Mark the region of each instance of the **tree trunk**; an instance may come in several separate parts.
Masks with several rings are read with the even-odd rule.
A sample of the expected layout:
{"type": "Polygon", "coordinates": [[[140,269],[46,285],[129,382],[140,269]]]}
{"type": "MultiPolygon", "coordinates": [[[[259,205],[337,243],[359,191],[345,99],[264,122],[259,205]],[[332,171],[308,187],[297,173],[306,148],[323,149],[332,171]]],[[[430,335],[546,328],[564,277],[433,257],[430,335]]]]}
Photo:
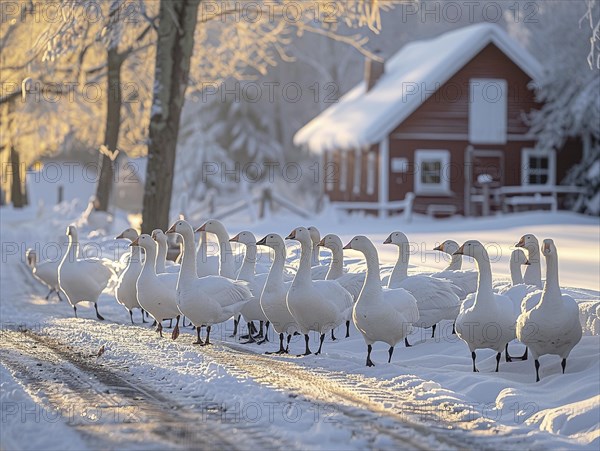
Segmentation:
{"type": "Polygon", "coordinates": [[[157,227],[165,230],[168,226],[174,174],[176,147],[181,115],[188,78],[198,11],[199,0],[161,0],[160,6],[153,100],[149,129],[148,162],[143,203],[142,224],[142,232],[149,233],[157,227]]]}
{"type": "MultiPolygon", "coordinates": [[[[117,149],[121,119],[121,107],[122,97],[120,77],[120,73],[123,59],[115,46],[108,49],[107,64],[108,69],[107,74],[108,81],[107,102],[107,111],[104,144],[109,151],[113,153],[117,149]]],[[[113,162],[109,156],[100,152],[100,172],[96,192],[96,209],[100,211],[107,211],[109,206],[110,196],[113,184],[113,162]]]]}
{"type": "Polygon", "coordinates": [[[11,144],[10,153],[10,162],[12,174],[11,175],[11,202],[14,208],[24,208],[24,198],[22,188],[21,178],[20,157],[18,152],[11,144]]]}

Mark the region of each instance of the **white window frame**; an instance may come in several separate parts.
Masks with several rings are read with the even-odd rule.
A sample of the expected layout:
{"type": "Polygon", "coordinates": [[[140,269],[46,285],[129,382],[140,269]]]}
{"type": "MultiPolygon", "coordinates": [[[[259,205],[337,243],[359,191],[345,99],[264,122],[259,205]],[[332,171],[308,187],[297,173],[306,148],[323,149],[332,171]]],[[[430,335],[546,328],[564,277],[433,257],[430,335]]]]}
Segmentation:
{"type": "Polygon", "coordinates": [[[556,154],[555,150],[546,150],[530,148],[523,148],[521,154],[521,184],[524,186],[553,186],[556,182],[556,154]],[[531,157],[548,157],[548,176],[546,184],[531,184],[529,181],[529,175],[531,175],[530,160],[531,157]]]}
{"type": "Polygon", "coordinates": [[[355,195],[359,195],[361,192],[361,185],[362,163],[362,151],[360,148],[356,148],[355,152],[354,165],[353,193],[355,195]]]}
{"type": "Polygon", "coordinates": [[[414,182],[414,190],[417,195],[447,195],[451,194],[449,173],[450,155],[450,151],[443,149],[416,149],[414,156],[415,167],[414,182]],[[424,162],[434,162],[437,161],[441,162],[440,184],[426,184],[421,181],[421,170],[424,162]]]}
{"type": "Polygon", "coordinates": [[[468,133],[470,142],[474,144],[505,144],[507,140],[508,93],[508,85],[506,79],[480,78],[474,78],[469,80],[469,128],[468,133]],[[500,91],[500,96],[496,97],[498,88],[500,91]]]}

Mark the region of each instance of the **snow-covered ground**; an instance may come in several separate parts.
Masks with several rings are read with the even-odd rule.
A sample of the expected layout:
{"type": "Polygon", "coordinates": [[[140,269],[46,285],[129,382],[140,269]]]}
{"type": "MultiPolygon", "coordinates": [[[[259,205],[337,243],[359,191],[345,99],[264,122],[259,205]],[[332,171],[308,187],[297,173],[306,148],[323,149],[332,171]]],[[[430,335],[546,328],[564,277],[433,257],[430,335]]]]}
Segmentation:
{"type": "MultiPolygon", "coordinates": [[[[102,295],[98,308],[108,321],[98,322],[91,308],[78,308],[78,320],[67,303],[43,299],[47,292],[32,278],[24,264],[24,249],[36,246],[49,257],[56,247],[46,244],[60,240],[67,224],[75,220],[85,206],[72,200],[57,207],[19,211],[2,208],[2,248],[0,317],[4,334],[1,369],[2,449],[69,448],[91,448],[89,427],[82,433],[68,416],[52,423],[25,414],[27,408],[45,408],[59,385],[32,385],[25,369],[15,369],[20,357],[9,346],[17,328],[26,329],[41,340],[39,346],[67,347],[70,352],[117,373],[139,389],[161,393],[184,412],[201,411],[218,426],[262,439],[272,439],[271,447],[338,449],[393,448],[406,436],[413,438],[403,446],[418,447],[488,446],[494,448],[578,448],[597,449],[600,445],[600,243],[598,219],[567,213],[524,213],[489,218],[436,220],[418,217],[408,225],[401,218],[377,219],[361,217],[340,218],[328,213],[308,222],[303,219],[282,214],[256,224],[247,224],[241,219],[226,221],[231,235],[247,228],[260,237],[269,232],[288,233],[296,225],[316,225],[323,233],[336,232],[346,241],[356,234],[368,235],[377,243],[382,263],[393,264],[397,249],[380,244],[392,230],[403,230],[415,245],[411,258],[412,272],[445,267],[446,258],[431,249],[445,239],[479,239],[489,247],[495,279],[508,279],[508,260],[511,248],[525,232],[554,239],[559,251],[561,284],[579,301],[585,336],[569,356],[566,374],[562,376],[558,357],[542,356],[541,382],[536,383],[532,360],[500,364],[500,373],[494,373],[495,359],[492,351],[478,353],[479,373],[472,373],[468,347],[451,333],[451,323],[442,324],[440,336],[430,339],[430,330],[416,330],[411,338],[412,348],[397,347],[392,363],[388,365],[386,345],[374,345],[374,368],[365,368],[365,343],[353,327],[350,339],[326,340],[323,355],[302,358],[265,356],[263,351],[275,349],[275,343],[243,346],[230,337],[232,322],[214,330],[215,345],[209,349],[192,346],[193,332],[187,327],[176,342],[158,337],[147,325],[130,325],[129,316],[109,292],[102,295]],[[46,441],[42,438],[51,427],[59,431],[61,439],[46,441]],[[106,347],[103,356],[95,357],[99,347],[106,347]]],[[[101,250],[104,257],[116,258],[125,250],[112,240],[127,224],[117,217],[108,236],[83,227],[82,239],[90,250],[101,250]]],[[[152,435],[146,430],[135,446],[156,444],[152,435]]],[[[303,342],[296,336],[291,343],[292,354],[302,351],[303,342]]],[[[354,270],[362,267],[358,254],[347,253],[354,270]]],[[[516,342],[510,346],[516,356],[524,347],[516,342]]],[[[104,441],[110,439],[110,429],[101,429],[104,441]]],[[[133,317],[139,322],[139,311],[133,317]]]]}

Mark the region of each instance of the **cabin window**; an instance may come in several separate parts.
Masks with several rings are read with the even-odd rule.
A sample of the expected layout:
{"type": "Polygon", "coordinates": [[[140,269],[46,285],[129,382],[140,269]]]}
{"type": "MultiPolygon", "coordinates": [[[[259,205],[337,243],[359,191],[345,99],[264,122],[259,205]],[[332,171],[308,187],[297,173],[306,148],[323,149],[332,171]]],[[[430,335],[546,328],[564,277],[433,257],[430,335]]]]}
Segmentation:
{"type": "Polygon", "coordinates": [[[339,187],[342,192],[346,191],[347,186],[348,170],[348,161],[347,152],[342,151],[340,155],[340,180],[339,187]]]}
{"type": "Polygon", "coordinates": [[[354,175],[353,194],[358,195],[361,191],[361,185],[362,163],[362,151],[357,148],[355,153],[354,160],[354,175]]]}
{"type": "Polygon", "coordinates": [[[376,156],[375,152],[369,152],[367,159],[367,194],[370,195],[374,194],[375,190],[375,186],[376,164],[376,156]]]}
{"type": "Polygon", "coordinates": [[[415,150],[415,192],[418,194],[440,194],[442,195],[450,193],[450,180],[449,175],[450,153],[448,150],[415,150]]]}
{"type": "Polygon", "coordinates": [[[470,93],[469,106],[469,142],[476,144],[502,144],[506,143],[507,133],[507,95],[508,89],[506,80],[500,79],[478,79],[470,79],[469,95],[470,93]]]}
{"type": "Polygon", "coordinates": [[[555,185],[555,152],[529,148],[522,151],[522,185],[555,185]]]}

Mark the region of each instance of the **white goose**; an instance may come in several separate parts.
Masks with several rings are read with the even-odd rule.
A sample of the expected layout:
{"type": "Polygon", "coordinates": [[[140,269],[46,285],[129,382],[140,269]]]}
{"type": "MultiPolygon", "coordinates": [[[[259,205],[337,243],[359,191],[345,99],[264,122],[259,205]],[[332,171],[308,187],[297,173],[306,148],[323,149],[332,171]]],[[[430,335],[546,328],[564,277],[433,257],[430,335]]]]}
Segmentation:
{"type": "Polygon", "coordinates": [[[539,250],[540,248],[539,243],[536,237],[532,234],[526,234],[521,237],[518,243],[515,244],[515,247],[525,248],[528,253],[528,260],[529,264],[525,270],[523,282],[528,285],[533,285],[542,290],[541,267],[539,250]]]}
{"type": "Polygon", "coordinates": [[[224,322],[240,311],[243,305],[253,296],[247,287],[248,283],[243,281],[236,281],[220,276],[209,276],[198,278],[197,273],[194,243],[194,230],[185,220],[179,220],[173,224],[167,233],[178,233],[183,239],[183,253],[177,287],[177,303],[180,311],[196,326],[198,339],[194,344],[210,345],[210,332],[213,325],[224,322]],[[201,326],[207,326],[207,335],[204,343],[200,337],[201,326]]]}
{"type": "MultiPolygon", "coordinates": [[[[130,315],[131,323],[134,324],[133,317],[133,309],[137,308],[141,310],[143,323],[147,322],[144,317],[144,312],[138,301],[137,292],[137,280],[142,270],[143,265],[142,260],[142,254],[140,248],[136,246],[131,248],[131,251],[127,259],[127,265],[120,275],[118,281],[115,292],[116,301],[127,309],[130,315]]],[[[125,239],[131,242],[135,241],[138,237],[138,232],[132,228],[128,228],[114,239],[125,239]]]]}
{"type": "Polygon", "coordinates": [[[252,297],[242,308],[240,312],[248,324],[248,340],[244,343],[250,343],[255,342],[255,338],[264,338],[257,343],[261,344],[268,340],[267,336],[269,325],[268,319],[262,309],[260,303],[260,297],[266,282],[268,274],[255,274],[257,255],[257,248],[256,239],[253,233],[248,231],[242,231],[229,241],[240,243],[245,246],[244,260],[238,274],[237,280],[242,280],[248,282],[252,297]],[[259,321],[260,326],[258,331],[254,331],[254,326],[252,321],[259,321]],[[263,328],[266,321],[266,332],[263,334],[263,328]],[[258,332],[257,337],[252,335],[258,332]]]}
{"type": "Polygon", "coordinates": [[[156,241],[158,246],[157,251],[156,266],[156,270],[157,274],[166,273],[173,273],[177,274],[181,266],[167,259],[168,249],[168,238],[166,234],[160,229],[156,229],[152,231],[151,237],[156,241]]]}
{"type": "MultiPolygon", "coordinates": [[[[326,276],[326,280],[335,280],[352,295],[354,302],[356,302],[364,284],[366,273],[344,273],[343,266],[343,245],[341,239],[336,234],[328,234],[319,242],[319,246],[327,247],[332,253],[331,261],[328,272],[326,276]]],[[[346,338],[350,337],[349,336],[350,317],[346,322],[346,338]]],[[[332,331],[332,339],[335,339],[332,331]]]]}
{"type": "MultiPolygon", "coordinates": [[[[392,232],[383,244],[396,244],[399,249],[398,259],[390,276],[387,288],[403,288],[410,292],[417,300],[419,311],[419,322],[414,325],[425,328],[432,327],[432,338],[434,336],[437,323],[443,320],[455,320],[460,307],[460,297],[455,293],[461,291],[449,281],[425,275],[407,275],[409,260],[409,243],[405,234],[401,232],[392,232]]],[[[406,338],[405,345],[410,346],[406,338]]]]}
{"type": "Polygon", "coordinates": [[[276,332],[279,336],[280,340],[280,346],[278,351],[273,353],[277,354],[289,353],[289,344],[291,335],[299,331],[299,327],[291,313],[287,304],[286,297],[292,282],[284,282],[284,272],[286,257],[286,247],[283,238],[277,234],[273,233],[267,235],[255,244],[265,246],[274,250],[274,258],[267,279],[260,297],[260,302],[261,308],[276,332]],[[287,335],[287,345],[284,349],[284,335],[287,335]]]}
{"type": "Polygon", "coordinates": [[[416,299],[406,290],[401,288],[391,289],[382,287],[379,269],[379,260],[376,248],[368,238],[363,236],[355,236],[343,249],[353,249],[364,253],[367,265],[367,273],[363,288],[353,309],[353,320],[356,327],[361,333],[367,345],[367,355],[366,366],[375,366],[370,357],[373,343],[379,341],[387,343],[390,347],[388,352],[389,356],[388,361],[390,364],[395,345],[409,334],[413,324],[419,320],[419,311],[416,299]]]}
{"type": "MultiPolygon", "coordinates": [[[[224,225],[219,221],[215,219],[212,219],[207,221],[195,231],[197,232],[214,234],[217,238],[219,246],[219,275],[235,281],[239,267],[238,261],[236,261],[236,257],[233,253],[229,240],[229,235],[224,225]]],[[[234,338],[237,334],[240,317],[239,311],[234,313],[234,329],[231,335],[234,338]]]]}
{"type": "Polygon", "coordinates": [[[311,277],[311,260],[313,244],[309,231],[302,226],[293,230],[286,239],[299,241],[301,246],[301,255],[298,270],[287,295],[287,303],[289,309],[299,326],[301,331],[305,336],[306,349],[304,355],[311,354],[308,343],[310,330],[317,331],[320,335],[320,345],[316,355],[321,353],[323,341],[326,333],[342,324],[347,317],[348,311],[353,305],[353,298],[336,280],[321,280],[313,281],[311,277]]]}
{"type": "Polygon", "coordinates": [[[475,364],[477,349],[489,348],[496,351],[496,372],[498,372],[501,352],[507,348],[509,342],[515,338],[515,327],[517,315],[514,309],[510,298],[493,292],[492,287],[492,275],[489,256],[485,248],[478,240],[468,240],[454,254],[459,255],[466,255],[475,258],[479,273],[477,292],[468,296],[462,306],[455,323],[457,335],[468,344],[473,362],[473,372],[478,371],[475,364]]]}
{"type": "Polygon", "coordinates": [[[536,382],[540,380],[539,375],[539,357],[546,354],[558,355],[562,359],[561,364],[563,375],[565,371],[567,358],[574,347],[582,338],[582,329],[579,317],[579,309],[575,300],[571,297],[562,293],[559,285],[558,268],[558,256],[556,247],[552,239],[544,239],[542,248],[542,252],[546,260],[546,279],[540,302],[521,314],[518,319],[516,333],[518,338],[530,349],[533,356],[536,373],[536,382]]]}
{"type": "Polygon", "coordinates": [[[137,294],[139,305],[153,317],[157,324],[157,330],[162,338],[163,327],[161,322],[166,319],[177,318],[177,323],[172,333],[172,339],[175,340],[179,334],[178,326],[180,318],[180,313],[177,306],[176,295],[177,274],[169,273],[156,274],[156,264],[158,248],[157,242],[153,240],[151,236],[147,234],[142,234],[129,245],[133,247],[139,246],[144,249],[145,257],[142,270],[137,281],[137,294]]]}
{"type": "MultiPolygon", "coordinates": [[[[322,264],[319,255],[320,251],[319,246],[321,239],[320,231],[314,226],[311,226],[307,228],[310,234],[312,243],[311,272],[311,278],[314,280],[325,280],[329,270],[328,266],[322,264]]],[[[345,272],[343,268],[341,269],[345,272]]]]}
{"type": "MultiPolygon", "coordinates": [[[[512,251],[509,265],[511,276],[511,285],[503,287],[499,290],[499,294],[503,294],[509,297],[518,310],[523,311],[528,310],[535,305],[530,305],[529,307],[522,303],[526,296],[539,290],[540,296],[537,298],[538,302],[541,295],[541,291],[537,286],[525,284],[521,272],[521,266],[528,266],[529,264],[524,252],[520,249],[516,249],[512,251]]],[[[532,298],[528,301],[531,303],[535,298],[532,298]]]]}
{"type": "Polygon", "coordinates": [[[210,275],[219,275],[219,255],[208,255],[208,249],[207,232],[199,232],[199,239],[196,254],[196,259],[197,273],[198,277],[202,277],[210,275]]]}
{"type": "Polygon", "coordinates": [[[27,249],[26,254],[26,262],[31,271],[34,278],[50,289],[45,298],[47,301],[52,293],[56,293],[60,301],[62,301],[58,279],[58,268],[62,259],[50,260],[38,261],[37,252],[33,249],[27,249]]]}
{"type": "Polygon", "coordinates": [[[451,240],[447,240],[432,250],[434,250],[443,252],[451,255],[452,259],[449,265],[442,271],[431,274],[433,277],[450,280],[455,286],[461,289],[462,293],[459,297],[463,299],[469,294],[475,292],[477,288],[477,272],[470,270],[462,270],[462,256],[458,255],[452,255],[459,247],[455,241],[451,240]]]}
{"type": "Polygon", "coordinates": [[[99,320],[105,320],[98,311],[97,302],[100,295],[113,275],[113,271],[108,268],[98,259],[86,258],[79,258],[79,245],[77,228],[73,225],[67,227],[67,235],[69,238],[69,242],[67,250],[58,268],[58,279],[60,288],[65,294],[69,302],[73,307],[76,318],[77,316],[77,309],[76,305],[80,302],[85,301],[93,302],[95,307],[96,315],[99,320]]]}

